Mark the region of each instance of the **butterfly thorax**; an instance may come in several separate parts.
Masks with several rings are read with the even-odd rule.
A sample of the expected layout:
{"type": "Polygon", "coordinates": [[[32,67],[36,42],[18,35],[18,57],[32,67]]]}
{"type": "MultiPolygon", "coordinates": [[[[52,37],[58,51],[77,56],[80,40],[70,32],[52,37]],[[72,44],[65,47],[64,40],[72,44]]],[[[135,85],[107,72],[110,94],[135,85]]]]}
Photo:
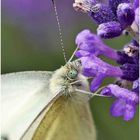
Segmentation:
{"type": "Polygon", "coordinates": [[[74,93],[76,89],[89,90],[89,87],[88,82],[86,77],[82,75],[81,69],[81,65],[77,65],[77,63],[73,62],[69,62],[71,63],[67,63],[64,67],[63,65],[60,69],[56,70],[50,81],[50,89],[52,93],[58,93],[58,92],[65,95],[70,95],[70,96],[74,93]]]}

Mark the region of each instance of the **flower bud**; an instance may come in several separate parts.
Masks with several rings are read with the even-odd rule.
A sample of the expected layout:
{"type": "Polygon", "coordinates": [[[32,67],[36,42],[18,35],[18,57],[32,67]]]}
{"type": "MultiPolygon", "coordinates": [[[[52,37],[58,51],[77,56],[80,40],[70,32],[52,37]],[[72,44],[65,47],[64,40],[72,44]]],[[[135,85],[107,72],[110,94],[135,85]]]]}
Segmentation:
{"type": "Polygon", "coordinates": [[[99,3],[97,4],[96,5],[92,7],[92,11],[91,11],[90,15],[97,24],[100,24],[105,23],[111,21],[116,21],[116,17],[113,12],[108,5],[99,3]]]}
{"type": "Polygon", "coordinates": [[[123,3],[119,4],[119,5],[117,9],[117,16],[119,21],[123,28],[125,28],[129,26],[133,23],[135,17],[135,13],[133,8],[131,4],[129,3],[123,3]]]}
{"type": "Polygon", "coordinates": [[[114,22],[109,22],[101,24],[99,26],[97,29],[97,34],[102,38],[107,39],[116,37],[120,35],[121,35],[122,31],[122,29],[120,23],[113,21],[114,22]]]}
{"type": "Polygon", "coordinates": [[[136,64],[132,64],[126,63],[120,67],[123,73],[124,74],[120,77],[123,79],[129,80],[130,81],[134,81],[138,79],[139,75],[139,66],[136,64]]]}
{"type": "Polygon", "coordinates": [[[116,14],[116,11],[119,4],[124,3],[130,3],[130,0],[109,0],[109,5],[114,13],[116,14]]]}

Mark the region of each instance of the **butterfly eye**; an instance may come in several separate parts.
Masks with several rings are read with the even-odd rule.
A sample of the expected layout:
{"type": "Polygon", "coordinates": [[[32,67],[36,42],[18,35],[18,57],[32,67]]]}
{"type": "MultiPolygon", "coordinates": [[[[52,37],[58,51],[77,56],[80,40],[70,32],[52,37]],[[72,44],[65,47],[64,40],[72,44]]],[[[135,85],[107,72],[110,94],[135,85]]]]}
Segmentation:
{"type": "Polygon", "coordinates": [[[71,79],[75,79],[77,77],[78,73],[78,71],[74,69],[71,69],[68,73],[68,77],[71,79]]]}

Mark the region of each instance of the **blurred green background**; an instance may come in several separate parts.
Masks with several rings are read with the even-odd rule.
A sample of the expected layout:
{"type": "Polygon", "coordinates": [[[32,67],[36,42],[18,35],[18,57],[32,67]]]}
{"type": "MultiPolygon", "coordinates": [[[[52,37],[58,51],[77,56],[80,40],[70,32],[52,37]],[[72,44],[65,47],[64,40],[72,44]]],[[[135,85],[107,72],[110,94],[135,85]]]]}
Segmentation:
{"type": "MultiPolygon", "coordinates": [[[[33,0],[2,0],[2,47],[1,49],[2,53],[1,57],[2,63],[1,72],[6,73],[19,71],[40,70],[46,70],[50,71],[55,70],[64,64],[64,60],[61,49],[59,40],[57,24],[55,19],[54,10],[52,6],[51,0],[43,0],[39,1],[33,0]]],[[[133,120],[126,122],[121,118],[115,118],[111,116],[109,110],[112,103],[113,99],[94,97],[90,103],[98,134],[98,140],[138,140],[138,133],[139,129],[138,122],[138,110],[133,120]]],[[[62,27],[63,38],[68,59],[70,57],[75,48],[75,37],[81,30],[86,29],[91,29],[92,32],[96,32],[96,26],[88,16],[74,11],[72,7],[73,1],[67,0],[56,0],[58,12],[62,27]]],[[[127,36],[122,36],[122,37],[110,40],[105,41],[108,45],[119,50],[131,39],[127,36]]],[[[110,83],[113,79],[105,79],[104,84],[110,83]]],[[[114,63],[111,60],[110,63],[114,63]]]]}

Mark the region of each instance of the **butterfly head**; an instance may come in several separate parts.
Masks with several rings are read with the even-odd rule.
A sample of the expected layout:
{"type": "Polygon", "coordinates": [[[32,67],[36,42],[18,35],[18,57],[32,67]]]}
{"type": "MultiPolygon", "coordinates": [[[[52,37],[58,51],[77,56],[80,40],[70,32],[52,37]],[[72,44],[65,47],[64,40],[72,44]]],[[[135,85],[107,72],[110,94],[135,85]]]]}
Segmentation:
{"type": "Polygon", "coordinates": [[[52,92],[55,92],[60,91],[66,95],[67,95],[71,94],[75,92],[75,89],[78,89],[87,90],[89,86],[88,87],[88,82],[86,77],[82,75],[81,68],[81,66],[79,62],[74,62],[76,61],[68,63],[64,66],[63,66],[55,72],[50,82],[50,90],[51,88],[52,92]]]}
{"type": "Polygon", "coordinates": [[[77,80],[78,74],[80,73],[81,69],[81,65],[79,61],[75,61],[67,63],[64,67],[65,67],[67,71],[66,72],[66,77],[70,80],[72,81],[77,80]]]}

